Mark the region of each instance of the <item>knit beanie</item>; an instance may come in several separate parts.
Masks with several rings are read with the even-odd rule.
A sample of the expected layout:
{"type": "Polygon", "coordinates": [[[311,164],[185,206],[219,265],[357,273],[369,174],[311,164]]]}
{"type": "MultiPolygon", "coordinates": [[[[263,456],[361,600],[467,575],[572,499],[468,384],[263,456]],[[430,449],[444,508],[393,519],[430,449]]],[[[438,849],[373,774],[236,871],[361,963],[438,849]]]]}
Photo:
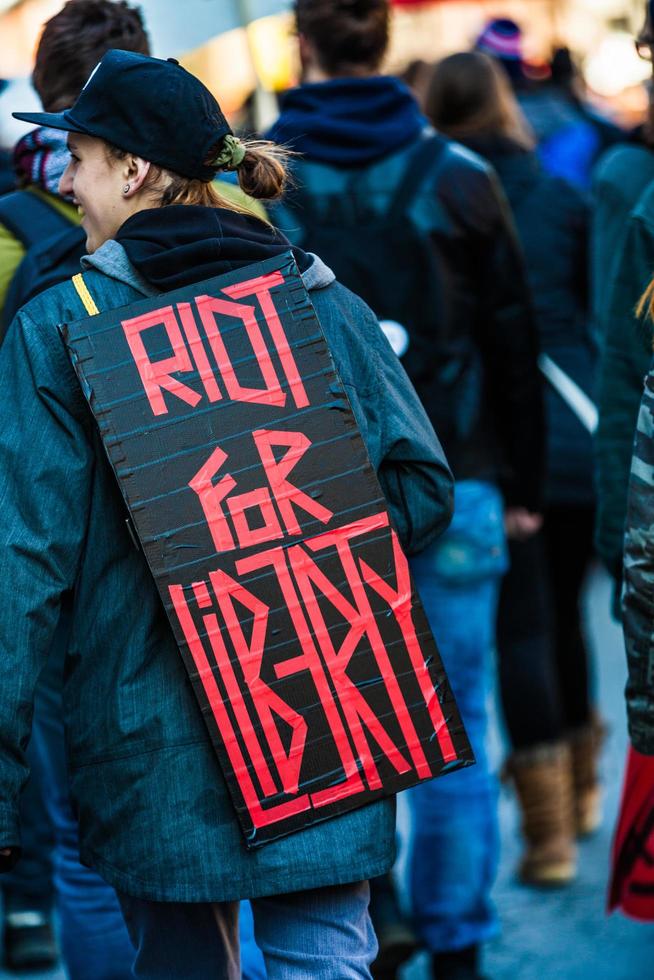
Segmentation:
{"type": "MultiPolygon", "coordinates": [[[[506,61],[522,63],[522,33],[520,27],[512,20],[505,18],[493,19],[486,25],[476,41],[475,49],[496,58],[506,61]]],[[[650,0],[650,4],[654,6],[654,0],[650,0]]]]}

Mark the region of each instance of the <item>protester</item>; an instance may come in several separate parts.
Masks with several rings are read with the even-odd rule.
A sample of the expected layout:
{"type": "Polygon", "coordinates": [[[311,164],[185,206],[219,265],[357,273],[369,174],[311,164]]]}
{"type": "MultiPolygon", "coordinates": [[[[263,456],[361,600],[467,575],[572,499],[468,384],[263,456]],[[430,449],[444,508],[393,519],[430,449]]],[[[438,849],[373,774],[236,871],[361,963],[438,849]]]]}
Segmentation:
{"type": "MultiPolygon", "coordinates": [[[[651,149],[633,146],[617,148],[602,161],[596,178],[594,292],[602,338],[600,362],[599,415],[596,449],[598,508],[596,526],[597,550],[615,581],[613,612],[619,617],[623,562],[623,541],[629,472],[638,408],[651,356],[651,324],[634,314],[639,298],[649,281],[654,265],[654,154],[651,149]]],[[[638,40],[639,53],[651,60],[654,41],[654,2],[650,0],[643,29],[638,40]]]]}
{"type": "MultiPolygon", "coordinates": [[[[74,591],[72,643],[65,662],[64,704],[72,793],[80,815],[81,855],[116,888],[136,949],[135,976],[144,978],[238,976],[237,900],[249,896],[269,978],[366,976],[377,947],[368,920],[368,876],[385,872],[393,860],[394,805],[388,798],[261,847],[247,850],[203,718],[190,688],[177,645],[143,553],[133,546],[117,484],[56,325],[84,317],[85,308],[73,283],[64,283],[35,298],[14,320],[0,354],[0,378],[6,397],[0,410],[0,445],[2,453],[0,534],[6,582],[0,636],[5,672],[1,698],[0,841],[5,868],[15,860],[18,843],[15,802],[25,775],[23,748],[29,733],[29,705],[37,675],[51,642],[63,593],[74,591]]],[[[97,306],[104,310],[204,278],[282,254],[290,247],[286,239],[261,220],[225,206],[210,183],[219,169],[236,169],[242,189],[256,198],[272,199],[284,189],[285,169],[279,152],[265,145],[235,140],[216,101],[200,82],[175,63],[114,50],[104,57],[69,113],[18,115],[32,122],[70,131],[71,160],[59,188],[82,209],[87,243],[84,283],[97,306]]],[[[432,430],[409,383],[365,305],[337,284],[320,259],[297,249],[294,253],[352,404],[404,546],[414,552],[446,526],[453,506],[451,475],[432,430]]]]}
{"type": "Polygon", "coordinates": [[[603,154],[593,171],[590,244],[590,267],[592,319],[599,341],[603,340],[609,330],[609,295],[611,283],[615,280],[615,268],[621,252],[628,225],[629,214],[648,184],[654,180],[654,88],[650,88],[648,118],[640,140],[620,143],[603,154]]]}
{"type": "Polygon", "coordinates": [[[519,867],[523,881],[538,884],[570,881],[574,874],[574,836],[596,829],[599,821],[599,787],[596,765],[600,731],[590,715],[588,655],[580,620],[580,592],[592,555],[594,509],[592,439],[583,411],[583,397],[594,394],[595,351],[589,328],[587,274],[588,209],[583,198],[569,183],[545,174],[534,152],[534,142],[505,74],[489,56],[476,52],[451,55],[435,66],[426,99],[427,113],[436,127],[490,161],[499,176],[513,212],[523,249],[539,329],[540,349],[560,373],[582,391],[581,406],[565,393],[550,370],[546,392],[547,460],[543,530],[527,540],[510,540],[510,570],[503,583],[499,613],[498,636],[501,698],[513,752],[508,767],[514,779],[522,811],[526,849],[519,867]]]}
{"type": "MultiPolygon", "coordinates": [[[[654,843],[654,671],[653,641],[654,619],[653,505],[654,440],[654,373],[650,365],[646,376],[636,429],[629,483],[624,544],[624,586],[622,594],[622,615],[628,670],[626,697],[628,726],[630,741],[621,803],[612,852],[612,871],[609,892],[609,910],[620,908],[625,914],[642,922],[652,922],[654,918],[654,879],[651,856],[654,843]]],[[[651,281],[638,306],[638,316],[651,322],[654,311],[654,282],[651,281]]]]}
{"type": "MultiPolygon", "coordinates": [[[[448,534],[413,560],[412,569],[475,751],[476,767],[411,791],[415,840],[410,873],[415,924],[432,957],[436,977],[478,977],[480,946],[498,930],[490,895],[498,857],[495,780],[485,755],[486,707],[496,596],[505,563],[502,488],[509,520],[527,534],[539,524],[542,436],[541,387],[536,364],[536,337],[523,267],[507,210],[490,169],[477,157],[433,133],[407,88],[397,79],[377,75],[388,42],[389,10],[387,0],[299,0],[295,8],[304,84],[282,96],[281,115],[269,134],[299,154],[293,161],[294,186],[273,216],[294,242],[323,253],[344,283],[362,294],[383,322],[440,436],[457,477],[455,517],[448,534]]],[[[376,884],[371,908],[382,948],[374,976],[392,977],[411,947],[393,915],[387,881],[376,884]]]]}
{"type": "Polygon", "coordinates": [[[516,22],[507,18],[500,18],[489,21],[475,43],[475,49],[496,59],[507,73],[523,111],[536,137],[538,155],[546,171],[552,175],[565,178],[582,190],[589,189],[593,165],[604,149],[623,138],[622,131],[593,107],[585,97],[583,81],[567,48],[559,48],[553,54],[551,65],[547,66],[547,76],[536,81],[526,69],[524,56],[522,30],[516,22]]]}
{"type": "MultiPolygon", "coordinates": [[[[654,421],[654,372],[650,366],[647,374],[638,416],[629,483],[624,550],[624,586],[622,602],[623,622],[628,668],[628,680],[626,690],[628,725],[631,744],[638,753],[648,756],[654,755],[654,662],[652,642],[654,630],[654,568],[652,542],[654,523],[653,507],[654,421]]],[[[652,280],[641,299],[638,310],[639,315],[651,321],[654,313],[654,282],[652,280]]]]}

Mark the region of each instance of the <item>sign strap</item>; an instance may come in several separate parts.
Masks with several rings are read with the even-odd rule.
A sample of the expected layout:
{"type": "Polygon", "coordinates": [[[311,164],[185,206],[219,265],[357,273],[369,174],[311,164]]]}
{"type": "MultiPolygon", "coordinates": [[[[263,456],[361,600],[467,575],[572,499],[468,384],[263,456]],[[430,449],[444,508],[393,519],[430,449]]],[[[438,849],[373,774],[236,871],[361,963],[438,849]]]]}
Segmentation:
{"type": "Polygon", "coordinates": [[[89,316],[98,315],[100,312],[89,291],[84,280],[82,272],[72,276],[72,282],[89,316]]]}

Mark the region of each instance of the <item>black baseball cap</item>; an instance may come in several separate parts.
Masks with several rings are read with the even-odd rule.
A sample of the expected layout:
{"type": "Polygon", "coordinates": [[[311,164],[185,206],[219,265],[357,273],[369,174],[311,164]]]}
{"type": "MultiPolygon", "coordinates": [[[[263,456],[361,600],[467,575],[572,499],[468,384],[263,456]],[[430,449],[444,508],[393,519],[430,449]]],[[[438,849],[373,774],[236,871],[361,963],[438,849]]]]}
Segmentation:
{"type": "Polygon", "coordinates": [[[216,175],[216,169],[204,164],[209,150],[232,131],[217,101],[203,83],[174,60],[163,60],[132,52],[114,49],[107,52],[91,74],[74,105],[70,109],[56,113],[11,113],[16,118],[34,124],[101,138],[121,149],[186,177],[209,181],[216,175]]]}

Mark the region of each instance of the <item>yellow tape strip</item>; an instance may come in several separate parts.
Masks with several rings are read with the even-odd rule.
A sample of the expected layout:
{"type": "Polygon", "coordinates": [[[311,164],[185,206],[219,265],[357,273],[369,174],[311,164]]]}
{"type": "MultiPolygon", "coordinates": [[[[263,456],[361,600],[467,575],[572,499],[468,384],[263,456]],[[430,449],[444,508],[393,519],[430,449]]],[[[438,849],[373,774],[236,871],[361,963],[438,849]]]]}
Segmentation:
{"type": "Polygon", "coordinates": [[[82,273],[78,273],[72,277],[72,282],[87,312],[91,316],[96,315],[100,312],[93,299],[84,281],[82,273]]]}

